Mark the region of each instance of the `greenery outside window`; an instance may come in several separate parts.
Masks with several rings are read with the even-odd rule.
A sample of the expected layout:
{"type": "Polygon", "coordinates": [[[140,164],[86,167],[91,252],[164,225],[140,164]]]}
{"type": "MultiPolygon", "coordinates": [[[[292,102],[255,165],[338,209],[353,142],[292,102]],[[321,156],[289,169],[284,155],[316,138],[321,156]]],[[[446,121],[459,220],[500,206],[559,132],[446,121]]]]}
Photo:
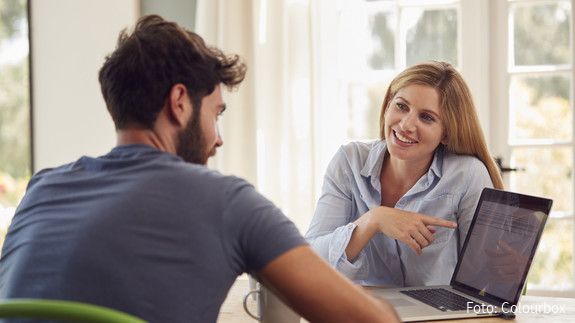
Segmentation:
{"type": "Polygon", "coordinates": [[[348,116],[347,139],[352,140],[373,139],[379,136],[379,114],[382,101],[387,85],[395,75],[407,67],[428,60],[444,60],[459,68],[460,63],[460,2],[456,0],[420,0],[416,1],[394,0],[357,0],[355,1],[344,1],[339,11],[340,27],[338,31],[340,47],[338,51],[340,66],[339,82],[343,95],[342,101],[349,103],[348,116]]]}
{"type": "Polygon", "coordinates": [[[559,290],[564,291],[573,290],[575,277],[573,251],[574,221],[574,186],[573,171],[575,144],[573,138],[573,84],[571,19],[572,14],[571,1],[565,0],[548,1],[534,0],[508,1],[507,12],[508,22],[507,61],[508,107],[507,124],[502,126],[507,130],[508,157],[512,165],[523,170],[509,174],[508,189],[515,191],[548,197],[554,200],[551,217],[546,227],[528,278],[528,290],[559,290]]]}
{"type": "Polygon", "coordinates": [[[16,207],[23,195],[31,173],[31,133],[29,65],[28,8],[26,0],[0,0],[0,157],[0,246],[2,245],[5,233],[13,215],[16,207]]]}

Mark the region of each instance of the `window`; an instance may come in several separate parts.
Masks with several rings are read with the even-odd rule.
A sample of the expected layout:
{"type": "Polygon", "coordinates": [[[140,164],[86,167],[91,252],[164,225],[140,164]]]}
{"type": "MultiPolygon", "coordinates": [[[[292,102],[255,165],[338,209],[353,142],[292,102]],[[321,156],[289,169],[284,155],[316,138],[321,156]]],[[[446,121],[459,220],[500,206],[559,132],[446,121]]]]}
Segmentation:
{"type": "Polygon", "coordinates": [[[573,203],[574,199],[573,162],[574,157],[573,118],[572,17],[571,1],[565,0],[546,1],[534,0],[515,0],[498,3],[498,9],[506,14],[501,25],[507,25],[507,38],[500,41],[499,57],[506,57],[505,68],[499,77],[503,85],[498,106],[506,107],[495,114],[497,118],[496,127],[499,131],[498,138],[506,138],[497,149],[512,165],[521,170],[505,175],[509,190],[553,198],[554,202],[551,216],[547,224],[528,279],[528,290],[573,290],[575,274],[573,266],[574,222],[573,203]]]}
{"type": "Polygon", "coordinates": [[[457,67],[460,62],[460,17],[459,1],[455,0],[448,1],[426,0],[422,1],[388,0],[357,0],[344,2],[339,11],[340,21],[338,36],[340,71],[339,80],[343,95],[342,102],[347,102],[349,107],[348,112],[347,139],[371,139],[379,137],[379,116],[381,104],[388,84],[394,76],[407,66],[431,59],[446,61],[457,67]]]}
{"type": "Polygon", "coordinates": [[[7,227],[10,222],[16,206],[23,195],[31,172],[30,108],[29,89],[29,64],[28,56],[29,52],[28,33],[27,4],[26,0],[0,0],[0,152],[0,214],[0,247],[2,244],[7,227]]]}
{"type": "MultiPolygon", "coordinates": [[[[387,84],[400,70],[419,61],[434,59],[449,61],[460,70],[471,89],[491,151],[513,167],[525,170],[503,174],[508,190],[549,197],[554,200],[552,213],[528,279],[528,293],[575,294],[574,244],[574,214],[575,184],[573,173],[575,154],[573,100],[572,2],[568,0],[501,0],[487,1],[465,0],[454,1],[440,0],[343,0],[337,3],[332,23],[325,28],[336,25],[337,45],[327,49],[321,59],[329,60],[328,53],[337,53],[337,60],[318,72],[320,78],[330,72],[329,67],[337,66],[337,75],[330,75],[338,81],[332,88],[338,89],[321,96],[326,103],[318,119],[323,120],[329,115],[339,117],[330,128],[331,138],[344,131],[346,140],[374,139],[379,136],[379,112],[387,84]]],[[[338,147],[328,139],[317,141],[328,147],[338,147]]],[[[319,38],[324,42],[330,39],[327,33],[319,38]]],[[[326,6],[320,8],[323,16],[327,11],[326,6]]],[[[328,78],[324,83],[334,82],[328,78]]]]}
{"type": "MultiPolygon", "coordinates": [[[[314,124],[314,182],[322,184],[326,166],[341,144],[351,140],[370,140],[379,138],[379,117],[385,92],[390,81],[409,65],[428,60],[440,60],[449,62],[462,72],[474,96],[480,120],[489,135],[489,68],[489,34],[490,22],[488,1],[466,0],[319,0],[311,2],[314,6],[314,33],[312,41],[315,56],[314,67],[314,81],[317,85],[313,112],[314,124]]],[[[315,190],[318,197],[321,185],[316,185],[315,190]]]]}

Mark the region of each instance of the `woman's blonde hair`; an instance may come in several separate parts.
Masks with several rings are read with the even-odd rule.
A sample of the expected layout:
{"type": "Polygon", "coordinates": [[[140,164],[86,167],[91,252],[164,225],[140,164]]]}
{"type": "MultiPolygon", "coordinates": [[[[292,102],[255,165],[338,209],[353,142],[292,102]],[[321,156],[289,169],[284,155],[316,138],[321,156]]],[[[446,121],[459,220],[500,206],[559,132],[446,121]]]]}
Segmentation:
{"type": "Polygon", "coordinates": [[[394,78],[387,90],[380,114],[380,133],[381,139],[385,139],[385,113],[392,100],[400,89],[413,84],[424,85],[435,88],[439,96],[441,113],[445,131],[446,141],[445,147],[448,152],[458,154],[475,156],[483,162],[486,167],[495,188],[503,189],[503,182],[498,168],[493,158],[489,153],[476,111],[470,91],[462,77],[450,64],[444,62],[430,61],[409,67],[394,78]]]}

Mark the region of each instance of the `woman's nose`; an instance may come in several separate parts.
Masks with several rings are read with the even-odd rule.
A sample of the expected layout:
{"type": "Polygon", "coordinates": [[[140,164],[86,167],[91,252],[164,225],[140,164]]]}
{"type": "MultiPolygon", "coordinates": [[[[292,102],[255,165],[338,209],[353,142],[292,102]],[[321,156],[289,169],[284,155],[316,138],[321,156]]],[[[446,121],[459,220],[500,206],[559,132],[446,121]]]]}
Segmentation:
{"type": "Polygon", "coordinates": [[[416,126],[416,117],[413,113],[409,113],[405,115],[404,115],[400,122],[400,126],[403,130],[407,132],[411,132],[415,130],[416,126]]]}

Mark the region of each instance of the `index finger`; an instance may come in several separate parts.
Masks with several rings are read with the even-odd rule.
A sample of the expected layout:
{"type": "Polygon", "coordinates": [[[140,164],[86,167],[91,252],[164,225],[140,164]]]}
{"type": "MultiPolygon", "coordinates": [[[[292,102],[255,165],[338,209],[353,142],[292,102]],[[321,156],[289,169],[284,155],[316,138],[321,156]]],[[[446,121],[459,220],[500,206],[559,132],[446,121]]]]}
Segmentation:
{"type": "Polygon", "coordinates": [[[457,223],[450,221],[442,219],[424,215],[422,215],[422,220],[424,224],[429,225],[439,226],[449,228],[455,228],[457,227],[457,223]]]}

